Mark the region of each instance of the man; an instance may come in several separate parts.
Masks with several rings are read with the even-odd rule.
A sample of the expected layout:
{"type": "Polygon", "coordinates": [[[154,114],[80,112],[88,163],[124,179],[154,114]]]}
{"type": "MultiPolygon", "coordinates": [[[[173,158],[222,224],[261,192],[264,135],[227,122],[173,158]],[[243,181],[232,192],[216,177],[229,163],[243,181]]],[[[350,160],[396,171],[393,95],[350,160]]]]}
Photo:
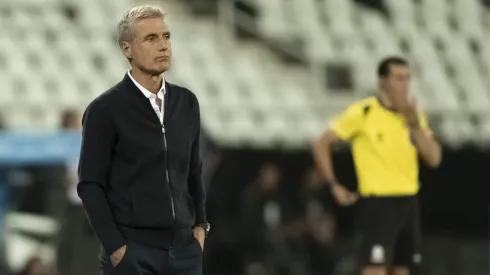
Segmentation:
{"type": "Polygon", "coordinates": [[[329,183],[335,199],[343,206],[354,204],[358,199],[358,195],[350,191],[340,184],[334,174],[330,146],[335,141],[351,141],[358,180],[358,186],[360,197],[360,218],[363,241],[361,249],[363,269],[362,275],[408,275],[410,269],[421,262],[420,247],[421,238],[418,209],[417,194],[419,189],[418,178],[418,154],[430,167],[438,167],[441,161],[441,147],[433,137],[424,115],[418,112],[409,94],[410,72],[407,60],[397,57],[390,57],[381,62],[378,69],[379,85],[379,96],[367,98],[354,103],[340,116],[333,121],[331,125],[314,143],[314,157],[325,180],[329,183]]]}
{"type": "Polygon", "coordinates": [[[241,216],[242,220],[244,256],[246,264],[246,270],[245,274],[254,275],[284,273],[288,274],[292,269],[303,270],[304,265],[298,249],[294,249],[293,244],[300,243],[303,227],[298,226],[296,216],[290,208],[291,202],[287,200],[284,188],[282,184],[281,172],[278,166],[273,163],[265,163],[260,167],[258,177],[255,181],[246,186],[242,194],[242,211],[241,216]]]}
{"type": "Polygon", "coordinates": [[[243,227],[243,233],[242,238],[244,250],[244,256],[246,264],[246,274],[256,274],[271,273],[276,267],[277,262],[275,258],[268,259],[267,254],[272,254],[277,257],[277,254],[272,252],[277,245],[277,240],[270,237],[279,235],[278,233],[284,220],[284,203],[281,184],[281,173],[278,166],[272,163],[265,163],[260,167],[258,177],[256,180],[247,185],[241,195],[241,216],[243,227]]]}
{"type": "MultiPolygon", "coordinates": [[[[62,185],[57,182],[59,187],[55,189],[61,189],[62,193],[57,196],[62,196],[63,200],[56,205],[58,210],[56,214],[61,222],[62,226],[60,231],[57,250],[57,257],[58,271],[60,275],[68,275],[91,274],[97,273],[99,269],[98,261],[94,261],[94,254],[98,249],[98,245],[97,241],[90,230],[81,201],[77,194],[77,185],[78,181],[77,172],[78,159],[69,161],[66,167],[61,171],[62,185]]],[[[81,129],[81,115],[78,110],[68,109],[62,112],[61,117],[60,130],[79,132],[81,129]]]]}
{"type": "Polygon", "coordinates": [[[310,275],[333,274],[335,265],[334,253],[331,253],[334,249],[336,225],[336,219],[333,213],[332,200],[329,190],[320,176],[317,169],[311,168],[306,171],[300,194],[300,205],[307,224],[306,241],[309,257],[308,256],[310,275]]]}
{"type": "Polygon", "coordinates": [[[201,178],[202,165],[199,154],[200,110],[196,96],[187,89],[164,81],[163,73],[170,67],[172,53],[170,32],[165,20],[165,14],[159,7],[144,5],[127,10],[118,25],[119,44],[124,55],[130,62],[131,70],[124,76],[123,80],[91,102],[84,113],[83,122],[83,137],[80,157],[78,193],[82,201],[91,225],[102,246],[101,258],[103,274],[128,275],[195,275],[202,273],[202,252],[205,236],[209,228],[205,212],[205,193],[201,178]]]}

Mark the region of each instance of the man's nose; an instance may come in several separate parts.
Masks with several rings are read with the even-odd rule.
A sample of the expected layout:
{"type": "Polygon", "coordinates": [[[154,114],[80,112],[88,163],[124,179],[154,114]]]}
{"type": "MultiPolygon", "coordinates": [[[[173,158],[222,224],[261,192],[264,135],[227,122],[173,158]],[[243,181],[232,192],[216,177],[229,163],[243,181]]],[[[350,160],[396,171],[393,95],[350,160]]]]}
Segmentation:
{"type": "Polygon", "coordinates": [[[166,39],[162,38],[161,40],[160,38],[159,45],[159,50],[164,51],[168,49],[169,45],[168,41],[166,39]]]}

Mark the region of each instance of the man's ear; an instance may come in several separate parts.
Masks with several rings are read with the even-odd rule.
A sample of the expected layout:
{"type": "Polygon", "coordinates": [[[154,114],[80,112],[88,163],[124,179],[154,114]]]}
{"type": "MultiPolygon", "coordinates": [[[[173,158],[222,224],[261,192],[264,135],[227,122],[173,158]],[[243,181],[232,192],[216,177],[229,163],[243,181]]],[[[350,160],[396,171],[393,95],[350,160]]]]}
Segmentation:
{"type": "Polygon", "coordinates": [[[132,48],[129,42],[123,41],[121,44],[121,49],[126,58],[131,59],[132,59],[132,48]]]}

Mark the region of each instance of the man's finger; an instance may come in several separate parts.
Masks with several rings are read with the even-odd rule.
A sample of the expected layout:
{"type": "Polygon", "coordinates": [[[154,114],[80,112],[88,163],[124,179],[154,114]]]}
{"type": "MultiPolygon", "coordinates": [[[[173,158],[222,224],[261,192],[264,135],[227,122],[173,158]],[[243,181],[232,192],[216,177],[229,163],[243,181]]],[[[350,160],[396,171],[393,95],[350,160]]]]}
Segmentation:
{"type": "Polygon", "coordinates": [[[355,202],[351,200],[347,200],[341,205],[345,206],[349,206],[353,204],[355,202]]]}
{"type": "Polygon", "coordinates": [[[347,197],[349,204],[354,204],[358,199],[358,195],[355,193],[349,193],[348,198],[347,197]]]}
{"type": "Polygon", "coordinates": [[[355,201],[355,199],[352,199],[352,197],[348,195],[347,195],[343,197],[343,203],[341,203],[345,206],[348,206],[354,203],[355,201]]]}
{"type": "Polygon", "coordinates": [[[337,196],[337,202],[342,205],[344,205],[346,202],[346,197],[342,195],[341,196],[337,196]]]}

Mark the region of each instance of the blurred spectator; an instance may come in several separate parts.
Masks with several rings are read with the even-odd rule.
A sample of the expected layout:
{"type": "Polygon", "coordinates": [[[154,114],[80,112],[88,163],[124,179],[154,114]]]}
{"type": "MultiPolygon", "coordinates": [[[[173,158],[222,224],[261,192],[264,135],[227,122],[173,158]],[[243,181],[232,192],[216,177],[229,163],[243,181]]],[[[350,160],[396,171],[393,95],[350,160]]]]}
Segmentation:
{"type": "Polygon", "coordinates": [[[0,130],[4,130],[6,127],[5,122],[2,116],[0,116],[0,130]]]}
{"type": "MultiPolygon", "coordinates": [[[[10,189],[8,183],[8,179],[10,170],[8,168],[4,167],[0,167],[0,236],[3,236],[4,222],[5,215],[8,209],[9,201],[10,203],[9,197],[10,189]]],[[[4,130],[5,126],[4,121],[2,116],[0,116],[0,130],[4,130]]],[[[4,240],[3,237],[0,237],[0,251],[3,247],[4,240]]]]}
{"type": "Polygon", "coordinates": [[[80,130],[81,128],[81,118],[80,114],[77,110],[71,109],[67,109],[62,113],[61,118],[61,123],[60,128],[63,130],[80,130]]]}
{"type": "MultiPolygon", "coordinates": [[[[59,218],[64,215],[63,206],[66,190],[62,183],[66,182],[66,167],[62,165],[53,165],[51,166],[40,166],[26,167],[26,172],[30,175],[33,180],[27,188],[25,196],[27,199],[21,202],[19,211],[52,216],[59,218]]],[[[60,122],[60,130],[65,131],[71,131],[80,129],[81,126],[80,115],[77,110],[72,109],[68,109],[61,113],[60,122]]]]}
{"type": "Polygon", "coordinates": [[[267,163],[260,168],[258,179],[247,187],[243,193],[242,202],[243,220],[245,260],[246,264],[246,273],[255,275],[266,274],[290,274],[289,272],[293,267],[294,259],[292,251],[291,242],[301,236],[301,229],[298,230],[298,222],[293,220],[284,227],[284,222],[288,219],[287,214],[290,213],[287,208],[288,204],[282,192],[281,185],[281,175],[279,169],[275,164],[267,163]]]}
{"type": "Polygon", "coordinates": [[[257,274],[267,272],[265,267],[267,259],[266,258],[271,249],[271,242],[274,235],[271,232],[277,231],[280,225],[281,219],[281,198],[279,190],[281,178],[278,166],[268,163],[261,167],[257,181],[248,185],[243,193],[242,202],[244,238],[245,257],[247,265],[248,274],[257,274]]]}
{"type": "Polygon", "coordinates": [[[3,249],[4,239],[3,237],[5,216],[8,210],[9,210],[11,189],[9,183],[10,170],[8,168],[4,167],[0,167],[0,237],[0,251],[3,249]]]}
{"type": "Polygon", "coordinates": [[[333,250],[334,248],[336,219],[333,213],[333,201],[328,188],[321,179],[317,170],[312,168],[307,171],[305,177],[302,194],[300,196],[301,204],[304,211],[308,228],[308,233],[306,237],[306,242],[308,247],[310,275],[323,274],[331,274],[333,271],[334,263],[333,250]]]}
{"type": "Polygon", "coordinates": [[[20,275],[53,275],[55,274],[50,267],[46,266],[41,259],[37,257],[32,257],[26,264],[24,268],[19,274],[20,275]]]}
{"type": "Polygon", "coordinates": [[[203,171],[202,176],[204,184],[207,190],[209,190],[212,178],[216,169],[218,166],[222,158],[220,149],[216,145],[203,127],[200,134],[200,152],[202,160],[203,166],[203,171]]]}
{"type": "MultiPolygon", "coordinates": [[[[99,273],[98,260],[92,255],[97,255],[98,245],[90,227],[84,211],[82,203],[77,194],[77,187],[78,177],[77,173],[78,159],[68,164],[65,170],[64,181],[65,187],[63,190],[65,194],[63,212],[60,219],[62,224],[60,240],[58,246],[57,256],[58,267],[60,275],[76,275],[95,274],[99,273]]],[[[81,130],[81,118],[80,113],[75,110],[67,110],[62,114],[61,125],[61,130],[77,131],[81,130]]]]}

